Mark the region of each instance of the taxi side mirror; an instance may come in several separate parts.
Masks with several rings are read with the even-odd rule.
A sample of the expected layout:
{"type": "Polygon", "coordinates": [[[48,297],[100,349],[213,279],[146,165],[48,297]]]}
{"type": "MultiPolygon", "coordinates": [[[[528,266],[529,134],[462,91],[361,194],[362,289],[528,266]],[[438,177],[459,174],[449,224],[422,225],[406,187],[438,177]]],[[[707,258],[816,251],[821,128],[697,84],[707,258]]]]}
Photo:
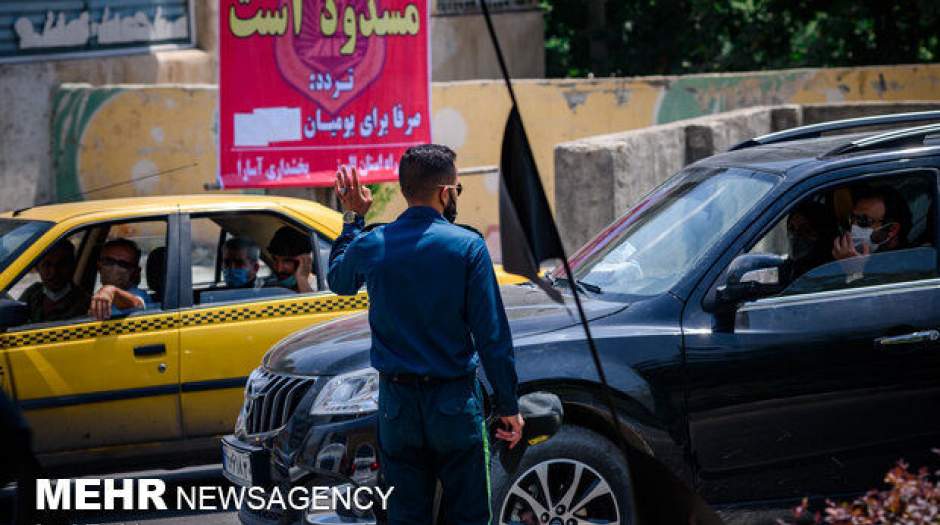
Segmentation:
{"type": "Polygon", "coordinates": [[[25,303],[9,299],[0,299],[0,331],[21,325],[29,322],[29,307],[25,303]]]}

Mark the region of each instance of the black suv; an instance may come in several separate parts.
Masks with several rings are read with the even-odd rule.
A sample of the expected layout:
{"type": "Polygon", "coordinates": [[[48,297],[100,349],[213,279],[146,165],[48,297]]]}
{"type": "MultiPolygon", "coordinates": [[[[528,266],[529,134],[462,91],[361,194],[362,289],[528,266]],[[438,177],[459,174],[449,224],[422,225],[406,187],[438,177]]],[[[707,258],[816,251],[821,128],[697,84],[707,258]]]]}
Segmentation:
{"type": "MultiPolygon", "coordinates": [[[[717,508],[751,502],[785,502],[799,497],[856,493],[879,485],[885,472],[899,457],[919,466],[931,461],[930,448],[940,446],[940,286],[936,209],[940,169],[940,124],[883,131],[884,126],[940,120],[940,111],[863,118],[804,127],[760,137],[688,166],[656,189],[571,257],[573,279],[558,274],[552,279],[569,297],[571,285],[584,291],[586,309],[629,442],[660,462],[717,508]]],[[[261,485],[374,484],[378,473],[375,417],[378,374],[369,367],[370,331],[366,315],[356,315],[294,334],[276,345],[249,379],[235,433],[223,441],[226,475],[235,483],[261,485]]],[[[503,298],[512,327],[521,393],[542,389],[557,394],[564,403],[564,427],[550,441],[527,451],[516,473],[493,466],[494,518],[499,523],[619,524],[631,521],[628,465],[616,446],[615,426],[606,415],[595,370],[571,301],[558,306],[531,284],[503,288],[503,298]]],[[[279,516],[241,511],[246,523],[273,523],[279,516]]],[[[321,524],[343,518],[333,515],[288,516],[321,524]]],[[[350,515],[342,519],[369,523],[374,517],[350,515]]]]}

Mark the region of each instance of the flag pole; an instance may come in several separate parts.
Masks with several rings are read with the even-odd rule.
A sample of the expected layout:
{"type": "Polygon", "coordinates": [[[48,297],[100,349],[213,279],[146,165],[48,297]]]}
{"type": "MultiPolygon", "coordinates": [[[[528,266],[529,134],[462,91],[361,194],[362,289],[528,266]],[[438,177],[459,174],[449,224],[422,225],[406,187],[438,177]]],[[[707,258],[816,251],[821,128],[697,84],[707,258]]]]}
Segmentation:
{"type": "Polygon", "coordinates": [[[532,237],[535,232],[524,232],[528,256],[509,261],[504,251],[503,265],[509,270],[509,262],[546,291],[551,298],[560,300],[560,294],[544,283],[538,275],[538,266],[542,260],[560,257],[569,282],[588,347],[603,391],[601,396],[617,434],[615,445],[621,449],[627,461],[631,504],[629,508],[630,523],[647,525],[658,524],[693,523],[699,525],[722,525],[722,520],[708,505],[668,468],[645,451],[628,443],[626,424],[616,413],[613,390],[608,382],[581,300],[579,286],[574,276],[565,250],[561,242],[556,223],[547,202],[521,118],[517,101],[502,51],[499,44],[486,1],[481,0],[483,14],[512,104],[504,138],[501,165],[503,173],[500,212],[501,228],[508,227],[503,236],[504,241],[514,228],[520,227],[516,201],[511,202],[512,210],[506,213],[507,224],[503,223],[503,196],[509,191],[508,200],[523,199],[524,221],[531,231],[533,222],[544,226],[543,234],[532,237]],[[522,147],[522,158],[507,159],[506,140],[510,133],[517,135],[521,143],[514,147],[522,147]],[[530,182],[517,178],[510,181],[506,177],[517,171],[512,162],[529,174],[530,182]]]}
{"type": "Polygon", "coordinates": [[[480,0],[480,2],[489,34],[493,43],[499,66],[510,97],[512,106],[518,107],[514,91],[503,54],[490,16],[487,4],[487,0],[480,0]]]}
{"type": "MultiPolygon", "coordinates": [[[[624,452],[628,451],[623,425],[617,414],[609,385],[582,305],[577,283],[572,273],[564,247],[561,245],[563,267],[568,278],[571,290],[585,335],[586,339],[599,379],[602,384],[604,393],[603,397],[611,418],[617,429],[617,443],[624,452]]],[[[486,0],[480,0],[481,5],[487,27],[492,40],[504,81],[508,90],[512,105],[518,111],[518,106],[504,57],[491,19],[486,0]]],[[[551,226],[557,231],[557,227],[553,220],[551,226]]]]}

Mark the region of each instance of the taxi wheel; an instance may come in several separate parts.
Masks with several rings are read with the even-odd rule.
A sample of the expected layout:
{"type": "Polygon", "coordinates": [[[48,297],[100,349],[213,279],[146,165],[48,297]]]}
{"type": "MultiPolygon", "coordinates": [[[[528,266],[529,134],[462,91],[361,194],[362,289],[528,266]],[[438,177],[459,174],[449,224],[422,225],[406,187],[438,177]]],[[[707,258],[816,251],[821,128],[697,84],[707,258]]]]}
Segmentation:
{"type": "Polygon", "coordinates": [[[515,473],[508,476],[497,459],[493,461],[492,475],[493,489],[492,509],[494,525],[630,525],[632,517],[629,474],[624,456],[612,442],[599,434],[580,427],[566,425],[548,441],[527,450],[515,473]]]}

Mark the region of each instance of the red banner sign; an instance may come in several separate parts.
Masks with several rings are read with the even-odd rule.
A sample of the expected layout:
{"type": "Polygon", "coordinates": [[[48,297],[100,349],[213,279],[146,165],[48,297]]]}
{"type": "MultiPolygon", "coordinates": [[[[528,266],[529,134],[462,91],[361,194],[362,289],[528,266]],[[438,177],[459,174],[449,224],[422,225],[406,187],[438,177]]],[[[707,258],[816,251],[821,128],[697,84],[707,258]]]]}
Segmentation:
{"type": "Polygon", "coordinates": [[[409,146],[430,142],[429,8],[426,0],[220,0],[220,184],[226,188],[306,186],[331,186],[339,164],[356,165],[368,183],[397,180],[398,159],[409,146]]]}

